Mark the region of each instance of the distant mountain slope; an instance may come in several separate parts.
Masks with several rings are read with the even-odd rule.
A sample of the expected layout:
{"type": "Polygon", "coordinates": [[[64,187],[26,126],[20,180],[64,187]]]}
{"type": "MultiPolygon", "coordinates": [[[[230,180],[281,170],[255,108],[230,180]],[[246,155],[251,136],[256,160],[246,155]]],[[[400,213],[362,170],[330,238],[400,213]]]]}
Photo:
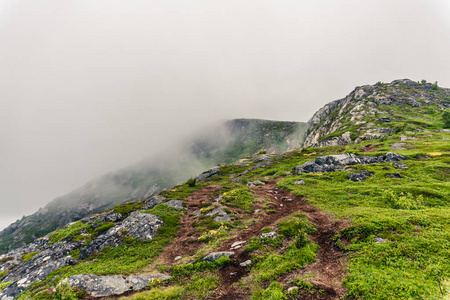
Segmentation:
{"type": "Polygon", "coordinates": [[[301,146],[306,134],[307,124],[295,122],[285,122],[250,119],[239,119],[228,121],[185,140],[178,145],[173,146],[162,154],[144,160],[134,165],[119,171],[107,174],[90,182],[68,194],[54,200],[34,214],[26,217],[10,225],[0,233],[0,253],[16,248],[67,224],[92,214],[97,213],[121,203],[148,198],[158,193],[165,188],[169,188],[219,163],[228,163],[236,160],[243,156],[252,155],[261,150],[269,152],[282,152],[301,146]]]}

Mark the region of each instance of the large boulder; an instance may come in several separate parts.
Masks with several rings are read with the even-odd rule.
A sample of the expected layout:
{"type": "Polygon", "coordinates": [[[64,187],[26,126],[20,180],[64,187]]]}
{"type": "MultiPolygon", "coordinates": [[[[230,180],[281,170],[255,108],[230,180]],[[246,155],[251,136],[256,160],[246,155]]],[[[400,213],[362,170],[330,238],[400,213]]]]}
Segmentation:
{"type": "Polygon", "coordinates": [[[121,295],[129,291],[138,291],[143,289],[152,281],[156,279],[159,280],[166,280],[171,278],[171,276],[162,274],[144,275],[134,275],[125,278],[121,276],[99,276],[91,274],[83,274],[71,276],[63,280],[62,282],[78,289],[86,291],[87,295],[93,297],[105,297],[121,295]]]}

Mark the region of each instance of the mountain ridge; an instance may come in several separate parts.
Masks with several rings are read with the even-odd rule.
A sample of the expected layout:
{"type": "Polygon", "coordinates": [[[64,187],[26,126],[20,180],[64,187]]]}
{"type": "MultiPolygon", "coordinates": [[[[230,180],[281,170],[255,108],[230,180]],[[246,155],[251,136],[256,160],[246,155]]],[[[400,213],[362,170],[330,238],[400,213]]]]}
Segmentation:
{"type": "Polygon", "coordinates": [[[121,205],[71,224],[0,257],[0,299],[52,299],[63,296],[67,299],[118,297],[122,299],[311,299],[435,299],[448,296],[450,272],[449,238],[450,232],[450,166],[450,129],[445,127],[450,97],[449,90],[423,81],[398,80],[388,84],[378,83],[372,86],[358,87],[346,97],[322,109],[311,120],[312,129],[306,141],[312,145],[279,154],[260,153],[212,168],[199,176],[147,199],[121,205]],[[385,99],[371,99],[374,92],[390,94],[385,99]]]}

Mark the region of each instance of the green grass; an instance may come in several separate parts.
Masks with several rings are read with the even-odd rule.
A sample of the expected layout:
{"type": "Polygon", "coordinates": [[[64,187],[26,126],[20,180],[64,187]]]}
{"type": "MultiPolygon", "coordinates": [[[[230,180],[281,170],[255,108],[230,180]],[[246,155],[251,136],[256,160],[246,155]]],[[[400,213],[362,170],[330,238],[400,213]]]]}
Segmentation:
{"type": "Polygon", "coordinates": [[[89,229],[91,228],[89,224],[85,223],[80,222],[82,221],[78,221],[73,224],[69,226],[55,231],[51,234],[49,235],[50,245],[55,244],[60,241],[68,237],[78,235],[84,228],[89,229]]]}
{"type": "Polygon", "coordinates": [[[441,139],[429,139],[430,144],[425,147],[419,143],[403,153],[413,158],[405,162],[409,170],[396,170],[389,164],[384,164],[354,167],[372,172],[376,175],[362,182],[352,182],[347,179],[348,172],[339,172],[323,174],[309,174],[281,179],[277,185],[296,194],[305,196],[308,202],[339,217],[351,220],[352,225],[338,233],[337,240],[345,238],[351,241],[351,245],[345,248],[351,253],[344,285],[349,290],[348,297],[367,299],[438,299],[441,295],[441,289],[445,294],[450,288],[447,283],[450,276],[450,202],[449,167],[447,158],[449,147],[441,139]],[[421,160],[414,159],[429,152],[443,151],[443,155],[421,160]],[[306,186],[296,186],[293,181],[300,178],[308,181],[306,186]],[[389,178],[386,174],[400,172],[404,178],[398,179],[389,178]],[[382,237],[388,241],[384,243],[375,244],[375,237],[382,237]],[[325,176],[332,179],[329,181],[321,180],[325,176]],[[386,166],[392,170],[382,170],[386,166]]]}
{"type": "Polygon", "coordinates": [[[232,190],[224,193],[223,196],[223,200],[221,200],[223,203],[229,206],[236,207],[248,212],[252,212],[253,210],[253,197],[247,187],[243,187],[241,188],[234,189],[232,190]]]}
{"type": "Polygon", "coordinates": [[[31,252],[29,253],[23,254],[22,257],[22,261],[24,261],[24,262],[29,260],[39,253],[41,252],[31,252]]]}

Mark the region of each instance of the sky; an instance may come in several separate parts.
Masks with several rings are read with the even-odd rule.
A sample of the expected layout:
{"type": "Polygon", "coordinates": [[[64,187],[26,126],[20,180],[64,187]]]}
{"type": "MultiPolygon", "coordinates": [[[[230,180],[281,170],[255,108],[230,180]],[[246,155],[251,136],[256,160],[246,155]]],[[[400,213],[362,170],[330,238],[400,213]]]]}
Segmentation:
{"type": "Polygon", "coordinates": [[[180,139],[219,120],[238,118],[255,118],[306,122],[322,105],[347,95],[356,86],[407,78],[418,81],[424,79],[450,88],[450,0],[367,0],[363,1],[241,0],[214,1],[132,0],[0,0],[0,229],[19,218],[32,213],[53,199],[64,194],[105,173],[119,169],[148,157],[180,139]]]}

